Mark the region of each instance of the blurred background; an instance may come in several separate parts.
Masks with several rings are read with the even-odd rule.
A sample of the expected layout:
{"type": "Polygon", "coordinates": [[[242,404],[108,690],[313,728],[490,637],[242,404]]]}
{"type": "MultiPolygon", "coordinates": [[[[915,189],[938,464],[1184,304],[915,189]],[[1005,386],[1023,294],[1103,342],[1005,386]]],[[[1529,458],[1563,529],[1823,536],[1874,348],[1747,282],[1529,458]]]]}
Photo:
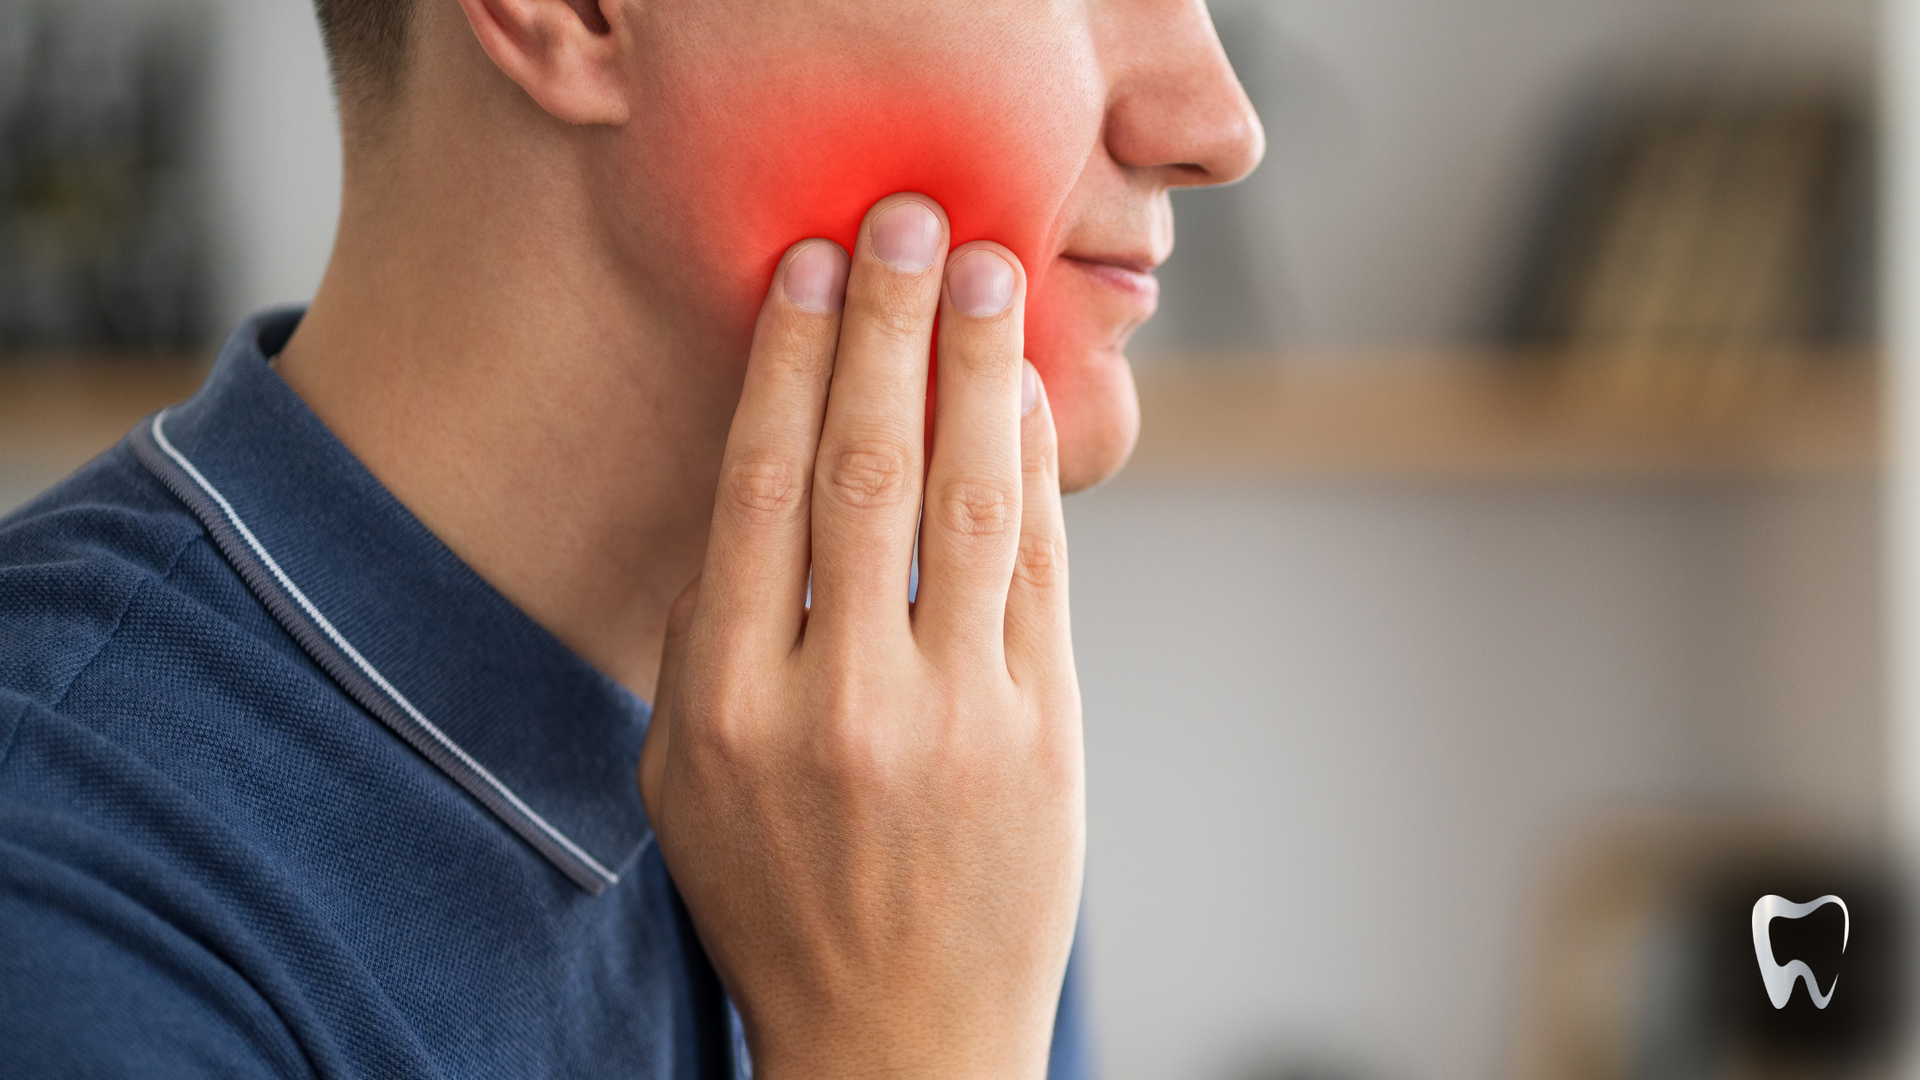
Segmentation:
{"type": "MultiPolygon", "coordinates": [[[[1239,187],[1176,196],[1180,235],[1159,318],[1135,339],[1146,430],[1133,468],[1069,504],[1090,774],[1087,968],[1106,1073],[1113,1080],[1435,1080],[1877,1076],[1900,1028],[1899,889],[1885,857],[1912,814],[1898,784],[1901,609],[1904,491],[1881,419],[1894,395],[1880,363],[1890,216],[1881,87],[1895,84],[1878,0],[1219,0],[1220,33],[1268,127],[1268,162],[1239,187]],[[1846,895],[1852,946],[1831,956],[1831,910],[1772,928],[1776,952],[1848,976],[1831,1009],[1768,1006],[1747,931],[1754,898],[1846,895]]],[[[117,438],[141,414],[191,392],[223,330],[251,309],[310,296],[326,260],[339,195],[336,120],[307,0],[0,0],[0,511],[20,502],[117,438]]]]}

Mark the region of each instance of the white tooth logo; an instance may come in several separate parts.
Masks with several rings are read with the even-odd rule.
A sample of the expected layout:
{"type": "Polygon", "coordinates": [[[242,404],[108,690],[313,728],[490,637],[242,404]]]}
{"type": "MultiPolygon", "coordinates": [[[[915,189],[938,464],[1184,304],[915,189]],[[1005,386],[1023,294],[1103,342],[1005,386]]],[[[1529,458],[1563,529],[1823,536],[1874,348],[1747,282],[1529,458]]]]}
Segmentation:
{"type": "Polygon", "coordinates": [[[1783,966],[1775,962],[1768,929],[1774,918],[1799,919],[1828,904],[1838,904],[1843,914],[1842,954],[1845,950],[1850,929],[1850,915],[1844,901],[1836,895],[1829,894],[1809,903],[1795,904],[1778,895],[1766,895],[1756,902],[1752,910],[1752,931],[1756,958],[1770,999],[1775,1009],[1784,1009],[1790,999],[1795,982],[1804,978],[1814,1004],[1822,1010],[1827,1007],[1837,986],[1838,974],[1823,996],[1819,991],[1814,973],[1804,961],[1796,959],[1783,966]]]}

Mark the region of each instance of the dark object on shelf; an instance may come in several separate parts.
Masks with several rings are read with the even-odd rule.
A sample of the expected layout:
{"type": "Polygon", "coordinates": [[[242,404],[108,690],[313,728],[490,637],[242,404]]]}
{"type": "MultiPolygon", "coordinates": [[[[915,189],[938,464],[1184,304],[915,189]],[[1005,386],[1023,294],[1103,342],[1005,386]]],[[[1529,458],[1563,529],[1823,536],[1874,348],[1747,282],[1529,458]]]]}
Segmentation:
{"type": "Polygon", "coordinates": [[[191,164],[200,102],[198,80],[208,36],[205,19],[192,7],[162,5],[141,11],[70,2],[27,2],[0,7],[0,31],[13,40],[0,66],[13,69],[0,79],[0,348],[36,350],[84,348],[183,349],[204,345],[208,332],[207,229],[191,164]]]}
{"type": "Polygon", "coordinates": [[[1774,90],[1662,95],[1598,109],[1578,128],[1549,201],[1509,319],[1509,339],[1530,347],[1684,350],[1707,354],[1847,340],[1860,336],[1871,257],[1864,242],[1868,127],[1863,108],[1838,92],[1774,90]]]}

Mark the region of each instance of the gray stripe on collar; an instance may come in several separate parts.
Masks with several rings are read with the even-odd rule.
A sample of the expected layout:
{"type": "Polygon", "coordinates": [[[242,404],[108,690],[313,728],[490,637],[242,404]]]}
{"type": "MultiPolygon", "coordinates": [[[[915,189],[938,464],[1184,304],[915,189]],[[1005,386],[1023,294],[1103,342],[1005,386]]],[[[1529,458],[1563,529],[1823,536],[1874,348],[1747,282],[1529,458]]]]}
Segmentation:
{"type": "Polygon", "coordinates": [[[619,877],[547,821],[419,711],[333,625],[283,571],[228,500],[165,438],[165,409],[135,428],[129,439],[138,460],[196,515],[225,557],[277,621],[348,695],[434,764],[582,888],[597,896],[617,882],[619,877]]]}

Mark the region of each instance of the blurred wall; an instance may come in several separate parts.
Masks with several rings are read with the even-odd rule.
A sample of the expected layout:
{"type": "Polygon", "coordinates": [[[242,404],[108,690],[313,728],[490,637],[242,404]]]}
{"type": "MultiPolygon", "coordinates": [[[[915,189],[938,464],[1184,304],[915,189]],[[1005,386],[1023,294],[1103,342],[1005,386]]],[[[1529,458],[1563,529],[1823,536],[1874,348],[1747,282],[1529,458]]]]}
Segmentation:
{"type": "MultiPolygon", "coordinates": [[[[340,197],[338,122],[311,0],[210,0],[218,18],[217,64],[210,74],[212,111],[207,151],[210,197],[215,201],[216,241],[221,260],[215,277],[223,326],[263,307],[309,299],[317,286],[332,244],[340,197]]],[[[128,3],[167,4],[177,0],[119,0],[128,3]]]]}
{"type": "Polygon", "coordinates": [[[1542,867],[1578,829],[1636,809],[1780,809],[1841,831],[1872,835],[1882,819],[1876,484],[1860,478],[1740,483],[1164,484],[1124,480],[1070,501],[1076,640],[1086,711],[1091,826],[1087,912],[1094,1007],[1109,1080],[1310,1080],[1321,1077],[1470,1080],[1507,1076],[1542,867]]]}
{"type": "Polygon", "coordinates": [[[1136,339],[1141,352],[1198,348],[1290,345],[1312,349],[1472,340],[1496,323],[1562,127],[1587,94],[1615,80],[1728,66],[1761,67],[1772,77],[1813,72],[1866,86],[1873,81],[1875,0],[1218,0],[1212,6],[1225,44],[1267,127],[1270,148],[1263,167],[1238,188],[1177,195],[1179,243],[1164,273],[1162,314],[1136,339]]]}
{"type": "Polygon", "coordinates": [[[1888,768],[1895,786],[1895,816],[1903,851],[1910,859],[1920,852],[1920,1],[1888,0],[1885,38],[1884,181],[1888,192],[1886,280],[1884,310],[1893,433],[1887,491],[1891,658],[1892,731],[1888,768]]]}

